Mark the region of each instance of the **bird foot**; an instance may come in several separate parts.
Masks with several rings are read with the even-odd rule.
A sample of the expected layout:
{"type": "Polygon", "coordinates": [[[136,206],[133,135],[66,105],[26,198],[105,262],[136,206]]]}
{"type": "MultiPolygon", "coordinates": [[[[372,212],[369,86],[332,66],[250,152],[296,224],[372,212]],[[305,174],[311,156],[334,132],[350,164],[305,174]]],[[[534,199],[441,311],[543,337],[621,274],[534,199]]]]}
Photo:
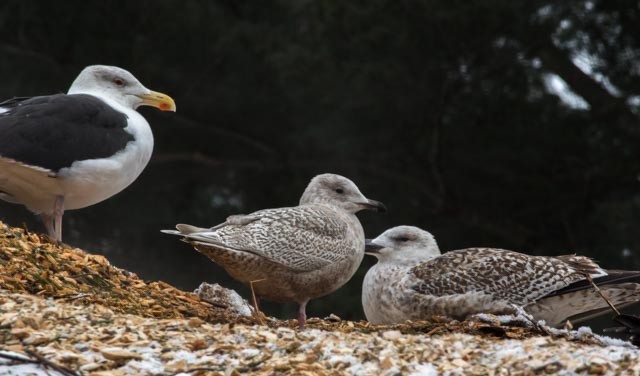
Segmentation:
{"type": "Polygon", "coordinates": [[[523,309],[522,307],[514,304],[511,305],[516,314],[516,318],[521,317],[530,322],[533,327],[541,333],[546,334],[544,335],[549,335],[550,333],[545,326],[538,321],[536,321],[534,317],[523,309]]]}
{"type": "Polygon", "coordinates": [[[48,234],[40,233],[38,236],[41,242],[46,243],[48,243],[54,245],[62,245],[65,243],[63,243],[55,238],[56,237],[48,234]]]}

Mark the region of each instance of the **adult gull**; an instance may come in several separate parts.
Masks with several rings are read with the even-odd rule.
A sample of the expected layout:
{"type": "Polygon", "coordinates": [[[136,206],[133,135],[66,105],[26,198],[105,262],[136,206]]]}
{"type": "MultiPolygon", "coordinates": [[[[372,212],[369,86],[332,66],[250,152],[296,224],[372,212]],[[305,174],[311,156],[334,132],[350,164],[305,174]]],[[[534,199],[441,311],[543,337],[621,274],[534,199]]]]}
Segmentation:
{"type": "Polygon", "coordinates": [[[148,123],[135,109],[140,106],[152,106],[164,111],[175,111],[175,103],[168,95],[146,89],[129,71],[113,66],[96,65],[86,67],[73,82],[67,94],[58,94],[25,98],[14,98],[0,103],[0,199],[13,203],[22,204],[41,217],[50,236],[58,241],[62,241],[62,217],[65,210],[79,209],[98,203],[120,192],[137,178],[149,161],[153,147],[153,136],[148,123]]]}

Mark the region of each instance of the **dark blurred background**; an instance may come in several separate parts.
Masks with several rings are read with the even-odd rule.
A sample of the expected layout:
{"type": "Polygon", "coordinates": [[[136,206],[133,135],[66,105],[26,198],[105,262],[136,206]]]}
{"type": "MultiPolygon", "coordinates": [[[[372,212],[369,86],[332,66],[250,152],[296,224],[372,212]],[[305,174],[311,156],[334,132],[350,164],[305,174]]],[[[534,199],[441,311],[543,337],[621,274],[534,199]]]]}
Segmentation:
{"type": "MultiPolygon", "coordinates": [[[[178,113],[164,113],[148,108],[140,109],[154,129],[156,145],[152,161],[138,180],[118,196],[87,209],[65,213],[65,242],[107,256],[112,262],[149,280],[164,280],[190,291],[202,281],[219,282],[249,296],[247,289],[230,280],[225,272],[176,238],[158,232],[182,222],[205,226],[217,224],[233,213],[246,213],[263,208],[295,205],[311,176],[330,171],[352,178],[367,197],[383,201],[390,210],[383,215],[368,212],[360,214],[367,236],[373,237],[392,225],[413,224],[432,231],[444,251],[471,246],[494,246],[543,256],[575,252],[590,256],[608,268],[640,269],[640,124],[640,3],[636,1],[526,1],[498,0],[444,1],[378,0],[356,1],[285,0],[277,1],[39,1],[7,0],[0,2],[0,99],[65,92],[83,66],[110,63],[130,70],[147,87],[170,94],[177,102],[178,113]]],[[[362,277],[373,261],[367,258],[354,279],[332,295],[310,302],[309,315],[324,316],[333,312],[344,318],[363,319],[360,301],[362,277]]],[[[43,232],[41,223],[23,207],[1,203],[0,220],[43,232]]],[[[267,305],[267,312],[283,318],[294,316],[295,305],[267,305]]]]}

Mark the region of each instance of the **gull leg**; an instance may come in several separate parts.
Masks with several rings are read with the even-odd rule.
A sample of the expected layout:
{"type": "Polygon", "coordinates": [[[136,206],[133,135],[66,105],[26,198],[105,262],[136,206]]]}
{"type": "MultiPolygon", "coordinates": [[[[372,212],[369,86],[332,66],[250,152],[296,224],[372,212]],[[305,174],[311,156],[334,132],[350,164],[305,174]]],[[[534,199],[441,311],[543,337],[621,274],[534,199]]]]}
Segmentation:
{"type": "Polygon", "coordinates": [[[54,203],[54,209],[53,213],[54,221],[55,235],[55,239],[60,242],[62,241],[62,218],[64,211],[64,196],[56,196],[54,203]]]}
{"type": "Polygon", "coordinates": [[[257,318],[258,322],[262,325],[265,325],[264,319],[262,318],[266,316],[260,311],[259,306],[259,298],[256,296],[253,284],[259,282],[266,280],[267,279],[262,279],[258,280],[250,281],[250,286],[252,297],[253,307],[254,309],[253,316],[257,318]]]}
{"type": "Polygon", "coordinates": [[[256,312],[260,312],[259,305],[259,298],[256,296],[254,288],[254,283],[261,282],[267,280],[264,278],[262,279],[249,281],[250,285],[250,288],[252,296],[252,300],[253,306],[256,312]]]}
{"type": "Polygon", "coordinates": [[[54,238],[55,236],[55,231],[53,223],[53,216],[45,213],[40,213],[40,217],[44,225],[46,230],[49,237],[54,238]]]}
{"type": "Polygon", "coordinates": [[[306,303],[307,305],[308,300],[300,303],[298,313],[298,321],[299,327],[300,329],[304,328],[304,327],[306,323],[306,303]]]}

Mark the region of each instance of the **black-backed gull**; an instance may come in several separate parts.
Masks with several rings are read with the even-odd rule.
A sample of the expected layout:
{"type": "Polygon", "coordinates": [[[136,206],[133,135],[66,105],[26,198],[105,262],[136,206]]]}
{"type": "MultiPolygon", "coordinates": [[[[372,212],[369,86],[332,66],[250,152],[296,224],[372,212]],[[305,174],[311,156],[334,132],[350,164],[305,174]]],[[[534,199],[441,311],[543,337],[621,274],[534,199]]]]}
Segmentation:
{"type": "Polygon", "coordinates": [[[148,123],[135,109],[140,106],[149,105],[164,111],[175,111],[175,103],[168,95],[146,89],[129,71],[113,66],[94,65],[86,67],[73,82],[67,94],[60,94],[23,98],[16,98],[0,103],[0,199],[24,205],[33,212],[40,215],[50,236],[61,242],[62,237],[62,217],[65,210],[79,209],[98,203],[120,192],[137,178],[149,161],[153,147],[153,136],[148,123]]]}

